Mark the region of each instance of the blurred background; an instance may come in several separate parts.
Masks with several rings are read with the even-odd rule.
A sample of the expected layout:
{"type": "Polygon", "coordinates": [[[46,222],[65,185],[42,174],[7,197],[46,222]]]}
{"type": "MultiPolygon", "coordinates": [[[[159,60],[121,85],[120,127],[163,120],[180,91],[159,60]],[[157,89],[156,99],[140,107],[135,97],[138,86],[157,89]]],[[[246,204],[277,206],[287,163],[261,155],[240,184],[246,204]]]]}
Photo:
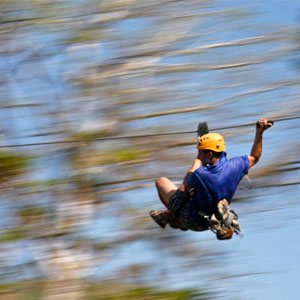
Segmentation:
{"type": "Polygon", "coordinates": [[[268,299],[294,298],[300,291],[298,282],[300,265],[299,204],[300,50],[299,1],[239,1],[163,0],[37,1],[0,0],[0,182],[1,188],[0,211],[0,299],[268,299]],[[149,217],[148,210],[162,207],[154,186],[155,177],[166,176],[179,183],[195,157],[196,130],[199,122],[205,122],[226,137],[228,157],[249,154],[254,136],[254,124],[261,116],[279,120],[264,135],[264,151],[261,161],[249,174],[250,180],[242,182],[231,207],[239,213],[244,238],[234,237],[231,241],[219,242],[211,232],[200,233],[161,229],[149,217]]]}

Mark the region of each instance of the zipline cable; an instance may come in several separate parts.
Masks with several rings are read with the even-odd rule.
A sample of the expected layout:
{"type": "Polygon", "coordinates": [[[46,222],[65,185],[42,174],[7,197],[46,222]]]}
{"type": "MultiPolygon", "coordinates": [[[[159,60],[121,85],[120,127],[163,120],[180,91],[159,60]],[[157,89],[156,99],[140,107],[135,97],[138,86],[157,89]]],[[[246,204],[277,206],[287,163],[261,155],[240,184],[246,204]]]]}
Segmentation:
{"type": "MultiPolygon", "coordinates": [[[[131,135],[114,136],[108,137],[103,137],[87,139],[67,140],[61,140],[46,142],[25,143],[23,144],[0,145],[0,149],[9,148],[27,147],[34,146],[43,146],[59,144],[73,144],[82,142],[97,141],[106,141],[115,140],[128,139],[141,138],[150,137],[167,136],[184,134],[188,134],[197,133],[197,129],[192,131],[181,131],[175,132],[155,133],[151,134],[131,135]]],[[[210,131],[215,131],[224,130],[254,126],[257,122],[247,123],[243,124],[227,126],[223,127],[211,128],[210,131]]],[[[277,118],[271,119],[275,122],[289,121],[291,120],[300,119],[300,116],[292,116],[290,117],[281,118],[277,118]]]]}

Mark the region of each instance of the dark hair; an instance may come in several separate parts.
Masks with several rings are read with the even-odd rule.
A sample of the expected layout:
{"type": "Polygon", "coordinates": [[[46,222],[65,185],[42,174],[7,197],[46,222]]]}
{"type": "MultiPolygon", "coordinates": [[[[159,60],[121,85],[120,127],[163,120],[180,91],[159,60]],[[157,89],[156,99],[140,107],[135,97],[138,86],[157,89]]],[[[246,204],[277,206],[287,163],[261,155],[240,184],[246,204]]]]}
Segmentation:
{"type": "Polygon", "coordinates": [[[222,156],[223,152],[222,150],[222,152],[218,152],[212,151],[213,155],[213,157],[218,158],[220,158],[222,156]]]}
{"type": "Polygon", "coordinates": [[[203,150],[205,153],[212,152],[212,158],[220,158],[222,156],[223,152],[224,151],[220,152],[216,152],[212,150],[203,150]]]}

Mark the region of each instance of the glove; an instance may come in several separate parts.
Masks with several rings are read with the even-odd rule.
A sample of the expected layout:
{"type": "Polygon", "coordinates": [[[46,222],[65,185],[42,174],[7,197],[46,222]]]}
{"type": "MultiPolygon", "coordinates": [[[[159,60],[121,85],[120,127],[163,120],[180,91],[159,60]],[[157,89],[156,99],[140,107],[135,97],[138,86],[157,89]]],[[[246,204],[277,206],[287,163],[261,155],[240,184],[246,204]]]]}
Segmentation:
{"type": "Polygon", "coordinates": [[[221,229],[217,230],[216,235],[218,240],[222,240],[231,239],[232,237],[234,232],[234,228],[232,227],[229,228],[223,227],[221,229]]]}
{"type": "Polygon", "coordinates": [[[224,199],[220,201],[219,201],[217,206],[217,210],[215,214],[212,215],[210,219],[209,224],[212,229],[216,234],[216,235],[219,240],[230,239],[232,238],[234,232],[240,232],[240,227],[237,214],[229,209],[229,205],[228,200],[224,199]]]}

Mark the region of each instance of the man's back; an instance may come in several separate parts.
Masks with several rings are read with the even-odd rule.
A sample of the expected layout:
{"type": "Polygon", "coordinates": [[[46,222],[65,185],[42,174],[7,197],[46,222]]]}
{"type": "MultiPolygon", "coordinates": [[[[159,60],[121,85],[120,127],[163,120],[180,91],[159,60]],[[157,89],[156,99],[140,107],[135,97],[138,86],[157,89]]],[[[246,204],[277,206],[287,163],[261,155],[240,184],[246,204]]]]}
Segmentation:
{"type": "Polygon", "coordinates": [[[249,163],[248,156],[242,156],[229,159],[226,158],[226,154],[224,153],[219,160],[217,164],[200,167],[188,178],[188,185],[194,189],[194,193],[191,205],[191,209],[190,212],[194,219],[197,220],[199,210],[209,215],[213,213],[218,201],[225,198],[230,203],[240,181],[245,174],[247,174],[249,167],[249,163]]]}

